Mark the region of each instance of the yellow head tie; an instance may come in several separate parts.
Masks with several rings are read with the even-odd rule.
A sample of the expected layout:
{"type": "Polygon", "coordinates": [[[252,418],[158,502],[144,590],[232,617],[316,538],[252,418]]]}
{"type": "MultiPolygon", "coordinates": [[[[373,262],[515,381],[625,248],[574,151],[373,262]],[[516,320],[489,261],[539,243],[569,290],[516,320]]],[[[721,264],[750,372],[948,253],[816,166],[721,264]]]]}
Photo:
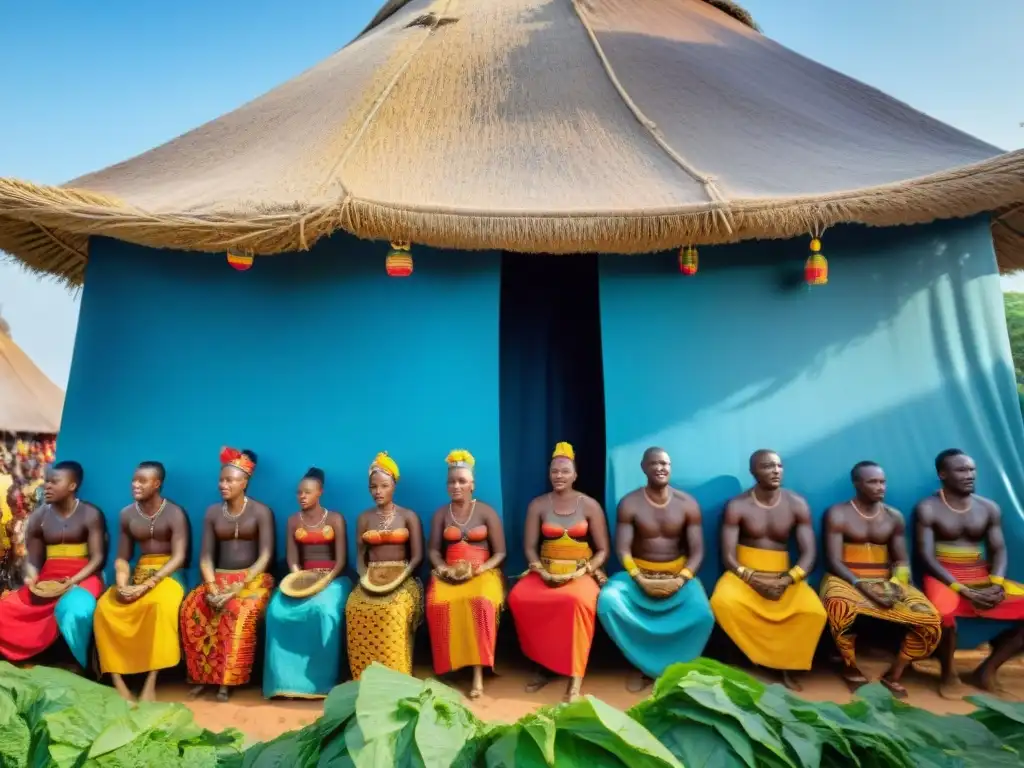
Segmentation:
{"type": "Polygon", "coordinates": [[[464,468],[468,469],[472,472],[475,466],[475,459],[471,453],[466,450],[458,449],[450,452],[446,458],[446,462],[449,468],[464,468]]]}
{"type": "Polygon", "coordinates": [[[396,483],[400,476],[398,465],[389,455],[386,451],[378,453],[369,468],[368,474],[372,475],[376,470],[389,475],[396,483]]]}
{"type": "Polygon", "coordinates": [[[552,455],[552,459],[559,458],[565,458],[575,462],[575,452],[573,446],[567,442],[559,442],[556,445],[552,455]]]}

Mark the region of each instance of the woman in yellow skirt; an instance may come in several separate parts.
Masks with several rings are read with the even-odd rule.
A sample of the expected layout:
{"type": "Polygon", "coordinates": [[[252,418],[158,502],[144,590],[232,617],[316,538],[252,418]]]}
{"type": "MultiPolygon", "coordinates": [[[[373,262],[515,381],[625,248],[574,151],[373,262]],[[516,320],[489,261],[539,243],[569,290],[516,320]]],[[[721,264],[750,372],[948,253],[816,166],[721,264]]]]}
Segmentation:
{"type": "Polygon", "coordinates": [[[413,575],[423,560],[423,538],[419,519],[413,511],[397,506],[393,499],[396,484],[400,476],[398,465],[386,452],[381,452],[369,467],[369,490],[375,506],[361,513],[357,522],[357,567],[361,580],[348,599],[346,606],[347,647],[352,677],[357,681],[368,665],[376,662],[406,674],[411,674],[414,635],[423,617],[421,584],[413,575]]]}
{"type": "Polygon", "coordinates": [[[504,587],[498,566],[505,560],[506,548],[501,519],[492,507],[475,499],[474,458],[467,450],[449,452],[447,486],[450,502],[436,511],[432,522],[428,555],[434,570],[426,594],[426,616],[431,638],[434,672],[439,675],[467,667],[473,667],[473,681],[469,695],[471,699],[479,698],[483,690],[483,667],[493,668],[499,615],[504,602],[504,587]]]}

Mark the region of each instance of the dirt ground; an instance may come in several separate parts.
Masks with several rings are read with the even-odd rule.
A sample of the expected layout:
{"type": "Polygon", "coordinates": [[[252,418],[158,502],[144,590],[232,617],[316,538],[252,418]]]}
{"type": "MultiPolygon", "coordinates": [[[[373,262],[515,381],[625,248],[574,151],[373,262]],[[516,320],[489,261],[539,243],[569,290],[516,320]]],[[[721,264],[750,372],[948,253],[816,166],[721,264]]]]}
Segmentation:
{"type": "MultiPolygon", "coordinates": [[[[187,687],[177,682],[160,687],[159,698],[166,701],[183,701],[192,709],[199,724],[214,731],[236,726],[252,740],[267,740],[289,730],[299,728],[315,720],[322,711],[322,701],[265,701],[255,685],[235,691],[230,702],[223,704],[214,701],[212,691],[200,701],[186,702],[187,687]]],[[[526,694],[523,689],[531,673],[524,667],[502,669],[501,674],[486,678],[483,698],[466,704],[483,720],[510,722],[542,706],[558,703],[564,690],[564,680],[556,680],[537,694],[526,694]]],[[[937,663],[922,662],[905,676],[905,682],[910,694],[908,702],[938,713],[969,713],[974,707],[965,701],[940,699],[936,687],[937,663]]],[[[627,708],[646,696],[648,692],[633,695],[625,690],[625,669],[603,666],[586,675],[583,691],[619,708],[627,708]]],[[[799,678],[804,688],[803,695],[812,700],[847,702],[852,698],[846,687],[833,671],[817,670],[799,678]]],[[[1004,667],[1000,680],[1012,697],[1024,699],[1024,660],[1014,660],[1004,667]]],[[[869,678],[875,679],[885,671],[887,664],[884,659],[864,660],[862,667],[869,678]]],[[[981,653],[958,653],[958,665],[965,674],[976,665],[981,653]]],[[[443,681],[464,692],[468,691],[469,678],[457,677],[443,681]]],[[[417,677],[430,677],[430,668],[425,666],[415,669],[417,677]]],[[[965,696],[980,692],[965,686],[965,696]]]]}

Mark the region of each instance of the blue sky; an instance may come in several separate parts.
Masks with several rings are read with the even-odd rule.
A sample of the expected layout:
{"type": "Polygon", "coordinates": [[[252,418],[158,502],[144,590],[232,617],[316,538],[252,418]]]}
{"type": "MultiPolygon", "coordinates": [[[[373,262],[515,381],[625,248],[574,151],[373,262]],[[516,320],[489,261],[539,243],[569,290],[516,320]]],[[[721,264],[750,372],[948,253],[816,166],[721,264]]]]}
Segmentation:
{"type": "MultiPolygon", "coordinates": [[[[54,0],[5,4],[0,19],[0,175],[56,184],[137,154],[236,107],[304,70],[347,43],[370,19],[383,0],[304,0],[294,3],[266,0],[106,0],[92,3],[54,0]]],[[[936,117],[1006,149],[1024,148],[1024,87],[1024,49],[1018,36],[1024,27],[1024,0],[746,0],[745,4],[769,36],[804,55],[875,86],[936,117]]],[[[17,341],[60,386],[66,386],[77,319],[78,300],[65,290],[0,261],[0,304],[17,341]]],[[[1024,277],[1018,277],[1014,287],[1024,291],[1024,277]]]]}

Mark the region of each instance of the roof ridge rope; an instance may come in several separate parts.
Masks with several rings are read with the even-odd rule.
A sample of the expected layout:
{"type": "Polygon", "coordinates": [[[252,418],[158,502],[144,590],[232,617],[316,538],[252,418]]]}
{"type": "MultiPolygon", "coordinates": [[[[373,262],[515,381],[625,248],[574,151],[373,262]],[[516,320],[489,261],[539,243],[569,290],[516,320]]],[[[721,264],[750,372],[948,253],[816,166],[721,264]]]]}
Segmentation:
{"type": "Polygon", "coordinates": [[[648,132],[661,149],[688,175],[702,186],[710,201],[718,204],[713,210],[721,219],[727,231],[731,233],[733,229],[728,208],[729,202],[715,184],[716,178],[699,170],[668,143],[654,121],[647,117],[632,98],[618,77],[610,61],[604,51],[581,5],[579,0],[569,0],[583,27],[608,78],[623,102],[637,120],[648,132]]]}

